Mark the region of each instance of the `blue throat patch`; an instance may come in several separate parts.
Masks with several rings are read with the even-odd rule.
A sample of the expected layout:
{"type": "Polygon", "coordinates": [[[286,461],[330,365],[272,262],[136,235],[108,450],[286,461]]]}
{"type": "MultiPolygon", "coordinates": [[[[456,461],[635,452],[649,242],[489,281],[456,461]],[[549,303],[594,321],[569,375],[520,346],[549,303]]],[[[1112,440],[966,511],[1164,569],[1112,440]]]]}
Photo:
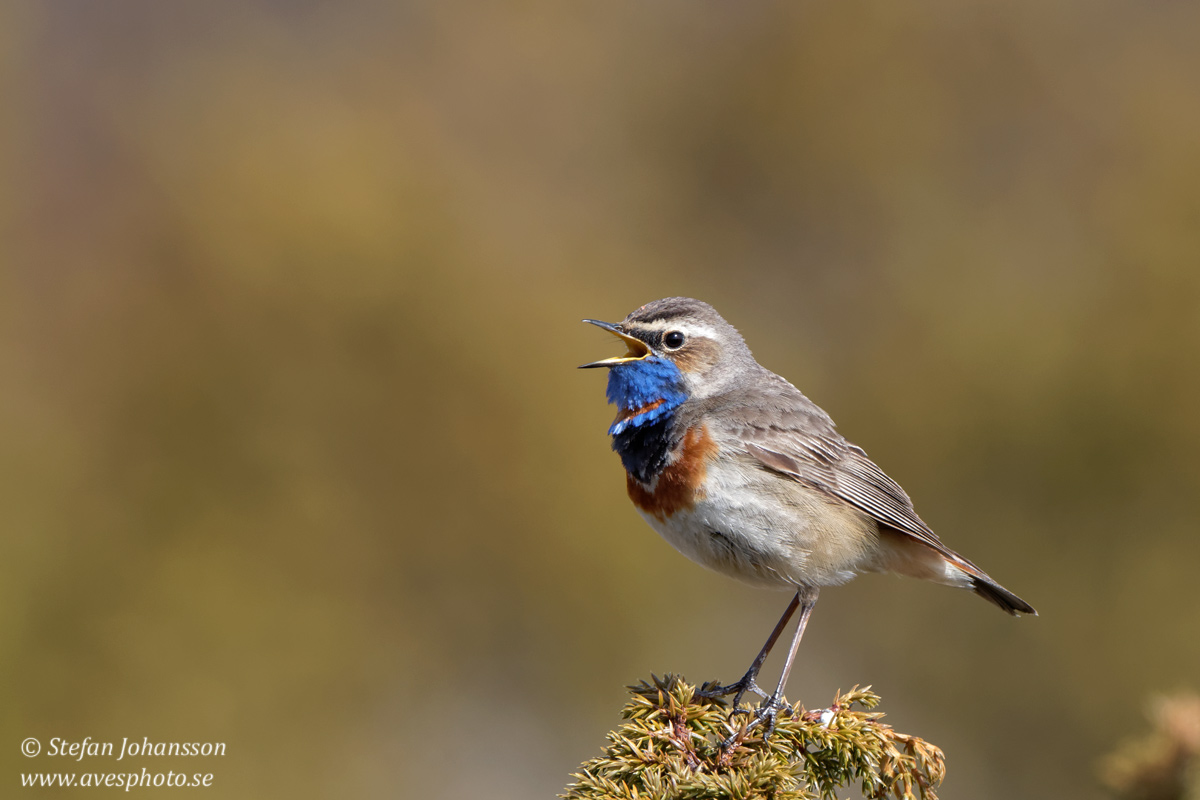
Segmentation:
{"type": "Polygon", "coordinates": [[[630,415],[613,423],[609,430],[610,436],[616,436],[631,428],[649,425],[670,416],[687,398],[683,385],[682,374],[673,362],[652,356],[640,360],[610,367],[607,388],[607,400],[630,415]]]}
{"type": "Polygon", "coordinates": [[[672,423],[676,409],[687,399],[681,373],[672,362],[654,357],[648,357],[640,360],[610,367],[607,391],[608,402],[616,404],[623,414],[609,429],[613,450],[618,453],[627,472],[647,486],[666,464],[675,436],[672,423]]]}

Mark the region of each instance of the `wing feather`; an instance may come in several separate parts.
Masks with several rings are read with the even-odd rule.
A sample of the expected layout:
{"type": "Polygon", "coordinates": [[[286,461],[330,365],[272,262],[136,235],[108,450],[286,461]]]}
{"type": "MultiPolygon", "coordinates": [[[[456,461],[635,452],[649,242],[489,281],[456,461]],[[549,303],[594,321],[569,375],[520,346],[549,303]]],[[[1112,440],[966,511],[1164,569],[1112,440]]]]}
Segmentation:
{"type": "Polygon", "coordinates": [[[909,535],[946,554],[950,552],[931,529],[920,519],[903,489],[878,468],[861,449],[841,441],[837,458],[827,460],[823,454],[832,450],[828,440],[817,450],[823,457],[814,458],[814,449],[805,442],[796,442],[793,436],[783,437],[775,430],[770,447],[750,441],[745,442],[745,449],[765,467],[853,505],[883,524],[909,535]]]}
{"type": "Polygon", "coordinates": [[[725,432],[733,434],[751,457],[768,470],[850,504],[883,525],[935,550],[970,578],[971,589],[1009,613],[1037,614],[1033,607],[998,584],[972,562],[948,548],[918,516],[908,495],[868,457],[863,450],[847,442],[837,431],[831,419],[789,383],[764,369],[759,383],[725,398],[725,420],[738,420],[725,432]]]}
{"type": "Polygon", "coordinates": [[[745,424],[738,432],[746,451],[766,468],[849,503],[882,524],[908,535],[945,554],[961,558],[949,550],[917,514],[910,499],[901,486],[884,473],[861,448],[847,442],[837,431],[830,418],[789,383],[768,372],[772,380],[766,396],[767,402],[746,403],[740,411],[745,424]],[[748,413],[752,408],[761,413],[748,413]]]}

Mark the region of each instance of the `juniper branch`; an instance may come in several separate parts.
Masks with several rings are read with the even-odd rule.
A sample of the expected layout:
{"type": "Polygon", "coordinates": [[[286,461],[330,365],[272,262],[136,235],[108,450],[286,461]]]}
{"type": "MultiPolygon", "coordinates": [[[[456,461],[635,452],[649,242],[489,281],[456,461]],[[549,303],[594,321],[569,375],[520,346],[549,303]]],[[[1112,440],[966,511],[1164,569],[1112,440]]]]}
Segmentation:
{"type": "Polygon", "coordinates": [[[869,687],[837,694],[830,708],[808,712],[798,705],[783,708],[772,736],[764,741],[761,728],[749,728],[746,716],[731,718],[726,700],[695,696],[696,688],[673,674],[631,687],[632,699],[623,710],[624,723],[607,735],[609,743],[602,755],[585,762],[562,797],[571,800],[627,799],[650,800],[835,800],[837,789],[857,784],[869,800],[933,800],[946,771],[942,750],[916,737],[899,733],[879,721],[883,714],[874,710],[881,700],[869,687]]]}

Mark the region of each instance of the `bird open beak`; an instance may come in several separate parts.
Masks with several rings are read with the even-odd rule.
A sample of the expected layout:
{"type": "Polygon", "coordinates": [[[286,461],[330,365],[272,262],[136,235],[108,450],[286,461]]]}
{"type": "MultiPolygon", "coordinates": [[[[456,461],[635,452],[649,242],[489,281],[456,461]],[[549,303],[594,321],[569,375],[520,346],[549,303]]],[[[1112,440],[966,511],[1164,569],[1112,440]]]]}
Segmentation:
{"type": "Polygon", "coordinates": [[[582,365],[578,368],[612,367],[616,365],[640,360],[648,356],[651,352],[649,347],[639,339],[623,332],[617,324],[588,319],[582,321],[601,327],[624,341],[629,351],[623,356],[613,357],[582,365]]]}

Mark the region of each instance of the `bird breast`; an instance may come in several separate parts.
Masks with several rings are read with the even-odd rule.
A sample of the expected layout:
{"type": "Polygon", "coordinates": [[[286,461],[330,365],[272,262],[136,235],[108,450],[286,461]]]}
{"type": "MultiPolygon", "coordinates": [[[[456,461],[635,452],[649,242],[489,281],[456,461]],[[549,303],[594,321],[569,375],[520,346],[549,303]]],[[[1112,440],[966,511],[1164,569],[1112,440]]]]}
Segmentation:
{"type": "Polygon", "coordinates": [[[690,428],[651,488],[631,478],[628,482],[629,495],[645,520],[676,549],[696,563],[753,585],[784,588],[798,585],[823,586],[843,583],[859,572],[873,569],[879,552],[878,526],[870,517],[809,487],[764,470],[748,456],[730,447],[727,458],[704,426],[690,428]]]}

